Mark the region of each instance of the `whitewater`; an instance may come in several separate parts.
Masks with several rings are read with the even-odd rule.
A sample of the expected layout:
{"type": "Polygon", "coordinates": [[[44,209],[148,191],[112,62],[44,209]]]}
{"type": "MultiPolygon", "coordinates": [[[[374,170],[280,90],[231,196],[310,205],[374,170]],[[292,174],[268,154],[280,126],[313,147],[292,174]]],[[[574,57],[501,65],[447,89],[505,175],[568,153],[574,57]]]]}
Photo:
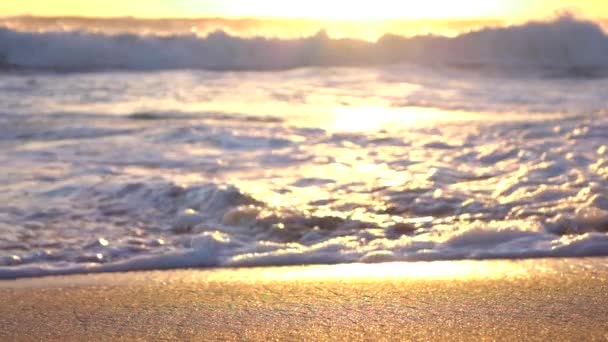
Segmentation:
{"type": "Polygon", "coordinates": [[[504,258],[608,256],[608,77],[608,36],[598,24],[566,15],[557,19],[463,33],[455,37],[386,35],[375,42],[332,38],[324,33],[296,39],[239,36],[219,31],[203,36],[188,34],[161,35],[128,33],[114,34],[83,30],[24,30],[0,27],[0,278],[195,267],[235,267],[277,265],[504,258]]]}

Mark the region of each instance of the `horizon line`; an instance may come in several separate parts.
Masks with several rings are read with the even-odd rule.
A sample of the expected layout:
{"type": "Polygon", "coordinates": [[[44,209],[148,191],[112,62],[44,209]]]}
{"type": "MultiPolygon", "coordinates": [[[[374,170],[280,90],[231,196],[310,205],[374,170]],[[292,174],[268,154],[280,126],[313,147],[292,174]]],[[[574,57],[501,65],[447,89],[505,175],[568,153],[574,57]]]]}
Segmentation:
{"type": "MultiPolygon", "coordinates": [[[[25,18],[48,19],[76,19],[85,20],[89,19],[104,20],[129,19],[140,20],[216,20],[239,21],[253,20],[258,21],[290,21],[327,22],[350,23],[361,23],[372,22],[376,23],[387,22],[447,22],[451,21],[466,22],[501,22],[551,20],[560,17],[564,13],[552,13],[547,15],[516,18],[517,17],[504,17],[502,18],[493,16],[481,17],[470,16],[437,18],[438,17],[420,18],[411,18],[363,19],[341,19],[300,17],[292,16],[236,16],[232,15],[222,16],[214,15],[204,16],[169,16],[165,17],[147,16],[123,15],[103,15],[99,16],[68,14],[64,15],[22,14],[0,15],[0,19],[21,19],[25,18]]],[[[608,16],[585,16],[574,14],[573,17],[583,20],[607,20],[608,16]]]]}

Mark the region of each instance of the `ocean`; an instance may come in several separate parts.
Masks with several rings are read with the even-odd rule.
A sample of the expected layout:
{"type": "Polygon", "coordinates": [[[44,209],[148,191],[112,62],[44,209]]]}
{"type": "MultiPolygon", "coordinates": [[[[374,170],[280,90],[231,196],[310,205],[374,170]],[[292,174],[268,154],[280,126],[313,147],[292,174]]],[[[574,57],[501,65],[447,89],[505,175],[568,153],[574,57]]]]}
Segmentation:
{"type": "Polygon", "coordinates": [[[202,267],[228,267],[473,259],[608,256],[608,36],[599,23],[564,16],[551,20],[477,29],[452,36],[420,35],[405,37],[387,33],[376,41],[333,37],[326,32],[300,37],[245,36],[220,30],[208,33],[102,32],[84,27],[58,29],[23,18],[29,25],[4,24],[0,31],[0,279],[62,274],[202,267]]]}

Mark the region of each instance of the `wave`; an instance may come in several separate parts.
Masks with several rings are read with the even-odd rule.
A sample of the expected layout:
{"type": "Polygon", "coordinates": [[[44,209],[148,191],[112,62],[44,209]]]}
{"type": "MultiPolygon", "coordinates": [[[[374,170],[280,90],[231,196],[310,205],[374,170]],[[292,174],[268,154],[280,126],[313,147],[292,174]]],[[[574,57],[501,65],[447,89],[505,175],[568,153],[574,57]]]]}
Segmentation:
{"type": "Polygon", "coordinates": [[[583,75],[608,68],[608,36],[597,23],[565,15],[550,21],[530,22],[516,26],[482,29],[451,38],[439,36],[418,36],[409,38],[387,34],[375,42],[352,39],[332,39],[323,31],[313,36],[296,39],[285,39],[258,37],[245,38],[218,31],[201,38],[193,34],[187,35],[161,36],[128,34],[112,35],[82,31],[58,32],[22,32],[0,27],[0,66],[5,69],[40,69],[60,71],[92,71],[113,69],[136,70],[198,69],[215,70],[281,70],[302,67],[333,66],[364,66],[402,63],[443,64],[463,67],[534,67],[567,69],[583,75]]]}
{"type": "Polygon", "coordinates": [[[129,34],[111,35],[83,31],[63,32],[20,32],[5,28],[0,29],[0,65],[6,68],[29,69],[47,69],[61,71],[89,71],[115,69],[139,70],[195,69],[218,70],[281,70],[302,67],[331,66],[360,66],[393,64],[407,62],[425,64],[441,64],[470,67],[526,67],[565,68],[584,75],[594,70],[608,68],[608,37],[598,24],[565,15],[551,21],[531,22],[522,25],[499,28],[488,28],[463,34],[453,38],[438,36],[419,36],[407,38],[394,35],[385,35],[376,42],[353,39],[332,39],[323,31],[313,36],[298,39],[256,38],[245,38],[218,31],[203,37],[192,35],[158,36],[129,34]]]}

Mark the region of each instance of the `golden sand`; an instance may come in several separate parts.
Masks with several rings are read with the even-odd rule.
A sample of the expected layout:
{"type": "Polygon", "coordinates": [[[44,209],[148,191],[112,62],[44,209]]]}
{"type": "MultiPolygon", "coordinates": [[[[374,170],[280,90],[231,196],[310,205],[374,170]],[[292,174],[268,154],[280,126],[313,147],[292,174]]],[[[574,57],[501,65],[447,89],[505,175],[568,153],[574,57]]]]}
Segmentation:
{"type": "Polygon", "coordinates": [[[407,263],[211,270],[189,270],[43,278],[0,282],[0,340],[271,340],[463,340],[478,339],[541,340],[608,339],[608,259],[550,259],[552,260],[407,263]]]}

